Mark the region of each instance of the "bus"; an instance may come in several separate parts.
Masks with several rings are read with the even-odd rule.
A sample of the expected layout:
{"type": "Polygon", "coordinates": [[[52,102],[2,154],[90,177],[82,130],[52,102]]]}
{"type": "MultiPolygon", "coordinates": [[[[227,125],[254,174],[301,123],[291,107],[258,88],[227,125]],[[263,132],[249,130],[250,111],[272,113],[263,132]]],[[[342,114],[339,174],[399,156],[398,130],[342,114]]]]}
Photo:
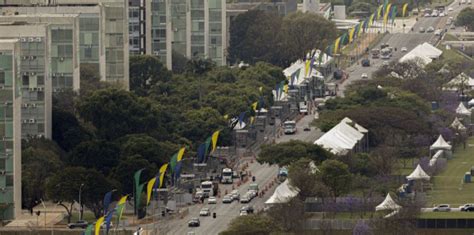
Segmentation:
{"type": "Polygon", "coordinates": [[[201,183],[201,189],[203,193],[203,196],[206,197],[214,196],[214,186],[212,181],[205,181],[201,183]]]}
{"type": "Polygon", "coordinates": [[[292,134],[296,133],[296,122],[294,121],[285,121],[283,125],[284,129],[284,133],[287,134],[292,134]]]}
{"type": "Polygon", "coordinates": [[[233,173],[232,169],[228,168],[224,168],[222,171],[222,174],[221,183],[225,184],[226,183],[231,183],[229,184],[233,183],[233,173]]]}

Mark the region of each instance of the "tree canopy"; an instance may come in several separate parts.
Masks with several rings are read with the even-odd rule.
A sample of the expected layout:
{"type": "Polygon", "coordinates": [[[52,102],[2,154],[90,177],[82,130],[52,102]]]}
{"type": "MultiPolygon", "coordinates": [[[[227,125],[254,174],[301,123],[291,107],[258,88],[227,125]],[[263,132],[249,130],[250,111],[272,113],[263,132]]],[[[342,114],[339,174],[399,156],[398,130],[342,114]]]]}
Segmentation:
{"type": "Polygon", "coordinates": [[[281,166],[286,166],[293,162],[303,158],[307,158],[316,162],[319,163],[331,157],[332,154],[320,146],[310,143],[297,140],[290,140],[292,141],[277,144],[267,145],[262,145],[261,150],[258,156],[257,160],[262,163],[277,164],[281,166]]]}
{"type": "Polygon", "coordinates": [[[467,27],[467,28],[469,31],[473,31],[474,29],[474,9],[467,7],[462,10],[456,18],[455,25],[467,27]]]}

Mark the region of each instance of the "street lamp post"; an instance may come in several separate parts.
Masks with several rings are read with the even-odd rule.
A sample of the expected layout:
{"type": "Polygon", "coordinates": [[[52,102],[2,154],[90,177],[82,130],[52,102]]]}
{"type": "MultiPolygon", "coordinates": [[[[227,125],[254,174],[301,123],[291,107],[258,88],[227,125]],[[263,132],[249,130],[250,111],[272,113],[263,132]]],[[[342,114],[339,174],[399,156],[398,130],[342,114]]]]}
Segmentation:
{"type": "Polygon", "coordinates": [[[82,186],[83,188],[84,184],[83,182],[80,186],[79,191],[79,208],[80,206],[79,211],[79,220],[82,220],[83,214],[83,210],[81,198],[82,190],[82,186]]]}

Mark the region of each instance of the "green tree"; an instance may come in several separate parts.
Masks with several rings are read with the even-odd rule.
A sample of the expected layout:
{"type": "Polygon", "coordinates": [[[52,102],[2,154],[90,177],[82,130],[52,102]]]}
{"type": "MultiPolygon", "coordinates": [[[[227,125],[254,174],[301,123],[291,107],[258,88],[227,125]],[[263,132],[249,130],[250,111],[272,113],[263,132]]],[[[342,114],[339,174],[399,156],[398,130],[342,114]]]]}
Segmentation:
{"type": "Polygon", "coordinates": [[[257,158],[258,161],[262,163],[277,164],[281,166],[289,165],[291,163],[303,158],[307,158],[316,162],[319,163],[331,157],[333,155],[327,151],[320,146],[310,143],[297,140],[289,140],[291,141],[282,143],[269,145],[262,145],[261,150],[257,158]]]}
{"type": "Polygon", "coordinates": [[[467,7],[462,10],[456,18],[455,25],[457,26],[461,26],[468,27],[466,28],[470,31],[473,31],[474,29],[474,9],[467,7]]]}
{"type": "Polygon", "coordinates": [[[337,35],[335,24],[321,16],[311,13],[304,13],[298,12],[285,16],[282,22],[281,30],[279,32],[279,36],[282,44],[279,50],[282,52],[278,65],[284,67],[288,66],[293,62],[305,56],[307,52],[313,49],[320,49],[324,50],[337,35]]]}
{"type": "Polygon", "coordinates": [[[263,235],[267,235],[279,230],[279,225],[274,223],[269,217],[263,215],[251,214],[250,215],[237,217],[233,220],[231,222],[227,230],[218,234],[223,235],[251,235],[256,234],[263,235]]]}
{"type": "Polygon", "coordinates": [[[259,61],[272,62],[277,61],[279,52],[276,46],[278,43],[277,35],[281,27],[281,17],[275,14],[265,12],[258,10],[252,10],[245,13],[238,15],[230,24],[229,59],[232,64],[241,61],[253,64],[259,61]]]}
{"type": "Polygon", "coordinates": [[[109,83],[104,83],[106,82],[101,81],[101,76],[99,73],[100,70],[98,64],[95,64],[81,63],[80,70],[80,94],[82,95],[86,95],[99,89],[103,89],[107,87],[114,86],[109,83]]]}
{"type": "Polygon", "coordinates": [[[172,143],[168,141],[164,142],[160,142],[156,140],[156,139],[145,134],[136,134],[132,135],[128,135],[124,137],[117,140],[117,142],[120,147],[122,156],[127,156],[140,155],[149,162],[154,163],[159,166],[169,161],[170,157],[176,152],[177,152],[180,146],[172,143]]]}
{"type": "Polygon", "coordinates": [[[86,169],[82,167],[69,167],[56,172],[56,174],[49,179],[46,188],[46,192],[49,199],[59,203],[57,204],[65,208],[68,214],[68,223],[70,223],[74,203],[78,200],[79,190],[82,186],[81,200],[85,206],[93,211],[96,218],[100,217],[103,209],[102,201],[105,194],[116,186],[105,178],[101,173],[93,169],[86,169]]]}
{"type": "Polygon", "coordinates": [[[149,89],[154,86],[167,81],[171,80],[172,74],[161,62],[157,57],[148,55],[140,55],[136,56],[130,56],[130,90],[134,91],[138,95],[142,96],[146,95],[149,89]]]}
{"type": "Polygon", "coordinates": [[[350,191],[352,176],[349,170],[347,165],[337,160],[326,160],[321,164],[320,169],[322,181],[329,189],[334,199],[350,191]]]}
{"type": "Polygon", "coordinates": [[[83,141],[91,139],[92,134],[87,131],[81,124],[74,114],[70,112],[57,108],[53,108],[53,118],[52,116],[53,124],[53,131],[52,135],[53,139],[60,147],[66,151],[70,151],[76,146],[83,141]]]}
{"type": "Polygon", "coordinates": [[[103,140],[91,140],[83,142],[78,145],[69,153],[68,158],[68,163],[74,166],[81,166],[87,168],[94,168],[106,175],[110,172],[110,170],[118,164],[120,155],[120,151],[119,147],[112,142],[107,141],[103,140]]]}
{"type": "Polygon", "coordinates": [[[41,148],[28,147],[22,151],[22,206],[30,210],[39,203],[41,199],[45,198],[46,192],[46,183],[49,177],[53,175],[56,172],[60,171],[63,165],[59,155],[52,150],[41,149],[41,148]]]}
{"type": "Polygon", "coordinates": [[[186,70],[186,66],[188,62],[188,58],[186,58],[186,56],[173,50],[172,53],[172,69],[173,73],[177,74],[181,74],[185,72],[186,70]]]}
{"type": "Polygon", "coordinates": [[[123,193],[133,194],[133,185],[134,181],[133,177],[135,172],[140,169],[145,169],[142,174],[142,182],[150,179],[158,173],[158,169],[156,165],[149,162],[140,155],[135,155],[131,156],[127,156],[122,158],[117,166],[113,169],[111,174],[109,178],[113,179],[121,183],[123,193]]]}
{"type": "Polygon", "coordinates": [[[204,141],[207,137],[211,135],[214,131],[222,129],[226,124],[224,119],[222,115],[215,110],[211,108],[205,108],[200,109],[187,111],[184,115],[185,121],[180,128],[181,135],[193,142],[191,143],[199,144],[198,142],[204,141]]]}
{"type": "Polygon", "coordinates": [[[299,193],[298,195],[301,200],[304,200],[308,197],[319,197],[323,198],[329,195],[329,191],[326,185],[322,182],[321,175],[318,170],[315,165],[311,164],[311,160],[307,158],[302,158],[290,164],[288,175],[289,180],[291,185],[299,189],[299,193]]]}
{"type": "Polygon", "coordinates": [[[99,90],[86,97],[82,98],[79,102],[78,107],[79,114],[85,121],[89,121],[96,127],[99,137],[104,138],[108,140],[112,140],[127,134],[142,133],[149,133],[155,131],[163,135],[167,135],[167,130],[163,129],[166,124],[162,119],[162,114],[160,105],[146,98],[142,98],[126,91],[112,88],[112,89],[99,90]]]}

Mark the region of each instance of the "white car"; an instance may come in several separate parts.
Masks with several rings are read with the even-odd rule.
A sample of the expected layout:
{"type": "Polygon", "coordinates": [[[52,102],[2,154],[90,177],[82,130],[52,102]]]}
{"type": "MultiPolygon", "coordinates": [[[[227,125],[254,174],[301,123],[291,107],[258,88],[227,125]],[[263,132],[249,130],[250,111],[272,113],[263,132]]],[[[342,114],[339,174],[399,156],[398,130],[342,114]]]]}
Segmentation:
{"type": "Polygon", "coordinates": [[[451,211],[450,205],[448,204],[441,204],[433,208],[433,212],[447,212],[451,211]]]}
{"type": "Polygon", "coordinates": [[[362,79],[368,79],[368,75],[365,73],[364,72],[361,76],[362,79]]]}
{"type": "Polygon", "coordinates": [[[434,32],[435,28],[434,30],[434,27],[430,26],[430,28],[429,26],[426,32],[431,33],[429,32],[434,32]]]}
{"type": "Polygon", "coordinates": [[[240,198],[240,203],[249,203],[251,199],[247,196],[249,195],[245,195],[240,198]]]}
{"type": "Polygon", "coordinates": [[[447,15],[443,12],[442,11],[439,15],[439,17],[445,17],[447,15]]]}
{"type": "Polygon", "coordinates": [[[407,52],[407,48],[406,47],[402,47],[401,50],[401,52],[407,52]]]}
{"type": "Polygon", "coordinates": [[[453,9],[454,8],[450,7],[448,9],[449,12],[453,11],[453,9]]]}
{"type": "Polygon", "coordinates": [[[216,204],[217,203],[217,199],[214,197],[209,197],[208,200],[208,204],[216,204]]]}
{"type": "Polygon", "coordinates": [[[431,14],[427,13],[423,16],[426,17],[431,17],[431,14]]]}
{"type": "Polygon", "coordinates": [[[208,208],[202,208],[199,213],[200,216],[209,216],[210,214],[210,209],[208,208]]]}
{"type": "Polygon", "coordinates": [[[240,211],[240,216],[244,216],[248,215],[248,212],[246,211],[240,211]]]}
{"type": "Polygon", "coordinates": [[[225,195],[222,200],[223,203],[232,203],[233,199],[231,195],[229,194],[227,195],[225,195]]]}

